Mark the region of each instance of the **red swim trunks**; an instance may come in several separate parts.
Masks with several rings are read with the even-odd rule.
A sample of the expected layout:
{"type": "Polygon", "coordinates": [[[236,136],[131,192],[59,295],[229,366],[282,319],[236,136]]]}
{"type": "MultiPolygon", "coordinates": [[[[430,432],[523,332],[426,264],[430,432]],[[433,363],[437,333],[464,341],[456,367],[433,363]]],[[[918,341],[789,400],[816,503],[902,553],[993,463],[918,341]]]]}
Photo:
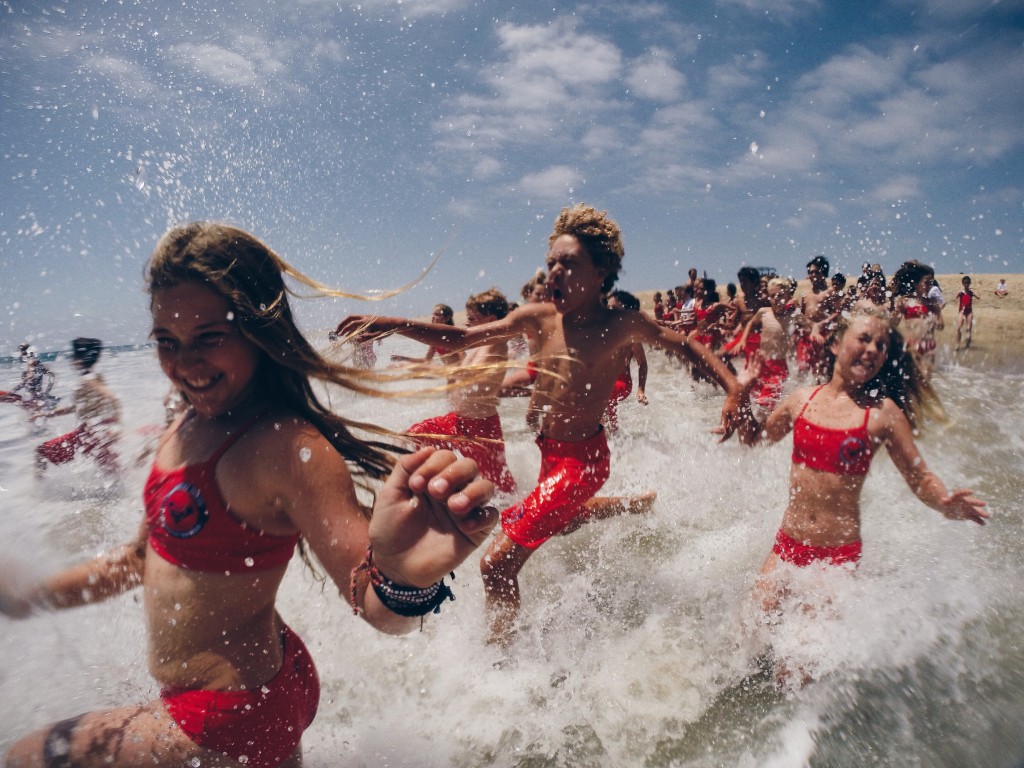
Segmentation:
{"type": "Polygon", "coordinates": [[[466,457],[476,461],[482,475],[493,483],[500,492],[513,493],[516,489],[516,484],[507,464],[502,428],[498,414],[485,418],[467,418],[452,412],[445,415],[417,423],[407,430],[407,434],[416,436],[415,441],[418,445],[427,445],[450,450],[456,450],[466,457]],[[444,439],[450,436],[464,439],[444,439]]]}
{"type": "Polygon", "coordinates": [[[535,549],[550,537],[559,533],[576,520],[589,514],[584,504],[594,496],[608,478],[610,471],[610,456],[604,431],[600,431],[592,437],[581,441],[561,441],[539,436],[536,441],[541,451],[541,464],[538,485],[524,500],[504,510],[501,516],[502,529],[513,542],[529,549],[535,549]]]}
{"type": "Polygon", "coordinates": [[[819,546],[807,545],[787,535],[780,529],[777,534],[773,550],[783,561],[800,567],[805,567],[815,562],[821,561],[831,565],[841,565],[847,563],[857,564],[861,558],[862,542],[858,541],[836,546],[819,546]]]}
{"type": "Polygon", "coordinates": [[[531,383],[535,383],[538,375],[537,365],[531,360],[526,362],[526,370],[530,378],[531,383]]]}
{"type": "Polygon", "coordinates": [[[783,387],[788,377],[788,367],[785,359],[775,359],[773,360],[763,360],[761,364],[761,372],[756,386],[753,393],[753,398],[756,403],[763,408],[774,409],[780,399],[783,387]]]}
{"type": "Polygon", "coordinates": [[[91,456],[102,466],[112,470],[117,464],[117,456],[112,447],[113,437],[101,435],[83,423],[73,431],[39,445],[36,450],[37,456],[56,465],[68,463],[74,459],[78,451],[91,456]]]}
{"type": "Polygon", "coordinates": [[[812,339],[810,335],[800,335],[796,341],[796,358],[799,371],[803,373],[819,370],[824,360],[824,345],[821,343],[812,339]]]}
{"type": "Polygon", "coordinates": [[[275,768],[297,749],[303,732],[312,722],[317,711],[320,689],[318,675],[306,647],[295,633],[286,626],[282,632],[284,657],[282,668],[272,680],[254,690],[234,691],[191,690],[167,688],[159,693],[169,714],[183,732],[199,746],[222,753],[253,768],[275,768]]]}

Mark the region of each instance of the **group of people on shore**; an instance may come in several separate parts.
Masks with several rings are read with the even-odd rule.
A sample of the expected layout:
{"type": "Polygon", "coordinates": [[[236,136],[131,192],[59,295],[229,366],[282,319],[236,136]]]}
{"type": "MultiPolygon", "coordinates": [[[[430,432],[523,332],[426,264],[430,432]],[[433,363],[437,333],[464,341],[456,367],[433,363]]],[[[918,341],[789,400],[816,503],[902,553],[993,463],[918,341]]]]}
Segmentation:
{"type": "MultiPolygon", "coordinates": [[[[969,489],[950,492],[926,466],[913,441],[928,399],[915,362],[888,312],[871,306],[839,311],[826,323],[826,307],[801,312],[808,364],[822,383],[795,389],[759,419],[749,404],[776,353],[771,336],[789,287],[770,282],[762,297],[759,275],[739,274],[744,300],[735,313],[746,363],[737,375],[708,324],[687,329],[679,317],[652,318],[627,294],[613,293],[624,255],[621,231],[606,212],[581,204],[561,210],[548,242],[542,291],[513,310],[496,290],[469,297],[465,328],[435,315],[432,322],[369,315],[344,318],[333,333],[341,341],[398,333],[425,344],[438,357],[453,410],[396,434],[357,422],[324,406],[312,381],[374,396],[389,396],[374,387],[378,377],[359,366],[332,362],[299,331],[292,317],[285,276],[326,296],[341,294],[303,275],[253,235],[223,224],[196,223],[171,229],[157,244],[147,271],[154,339],[161,368],[187,405],[161,436],[144,491],[145,511],[136,536],[119,548],[18,591],[0,576],[0,612],[12,617],[99,601],[141,586],[149,636],[149,668],[162,690],[154,701],[83,714],[45,727],[13,744],[6,766],[190,764],[295,768],[302,763],[300,739],[316,713],[320,682],[307,649],[276,610],[276,594],[294,550],[313,555],[359,616],[384,632],[408,632],[452,597],[444,577],[490,539],[480,563],[492,644],[511,644],[521,603],[520,571],[546,541],[595,518],[652,508],[653,493],[629,500],[597,496],[610,471],[608,409],[639,350],[657,347],[725,391],[720,432],[752,445],[795,435],[789,500],[757,586],[766,612],[776,610],[786,568],[854,566],[860,557],[860,493],[874,454],[884,446],[917,498],[948,518],[984,523],[989,513],[969,489]],[[497,401],[518,389],[529,391],[528,419],[541,454],[537,486],[521,495],[506,464],[497,401]],[[510,383],[509,345],[527,347],[526,386],[510,383]],[[488,504],[497,486],[506,502],[500,513],[488,504]]],[[[710,315],[707,281],[702,281],[701,309],[710,315]]]]}

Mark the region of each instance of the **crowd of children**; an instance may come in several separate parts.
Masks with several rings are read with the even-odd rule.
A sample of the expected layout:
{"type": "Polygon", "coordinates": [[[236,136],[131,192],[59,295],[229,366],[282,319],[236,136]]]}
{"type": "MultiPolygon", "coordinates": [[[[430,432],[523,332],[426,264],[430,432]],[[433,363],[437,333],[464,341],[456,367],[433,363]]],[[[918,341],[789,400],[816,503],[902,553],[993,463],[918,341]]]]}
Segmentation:
{"type": "MultiPolygon", "coordinates": [[[[852,296],[819,255],[806,265],[812,289],[796,297],[795,281],[742,268],[723,301],[714,282],[690,269],[690,282],[656,298],[652,318],[627,292],[613,291],[625,256],[621,232],[608,213],[582,204],[562,209],[549,238],[544,273],[532,279],[515,309],[496,289],[473,295],[466,303],[467,324],[459,327],[440,304],[430,322],[370,315],[344,318],[331,336],[371,347],[379,336],[397,333],[427,345],[427,355],[395,362],[437,368],[450,399],[450,413],[371,440],[353,434],[354,422],[323,405],[310,382],[325,382],[375,396],[369,360],[335,363],[314,348],[293,321],[284,276],[326,295],[338,295],[303,275],[251,234],[226,225],[198,223],[171,229],[156,246],[147,273],[154,339],[162,370],[186,405],[160,438],[144,493],[145,511],[136,536],[104,556],[57,573],[26,591],[0,581],[0,612],[11,617],[96,602],[141,585],[149,634],[150,670],[161,691],[154,701],[88,713],[49,725],[13,744],[7,766],[83,765],[100,753],[106,765],[245,764],[268,768],[301,766],[301,736],[316,714],[320,683],[308,650],[277,612],[276,598],[285,570],[300,540],[362,618],[384,632],[406,632],[452,596],[443,576],[486,542],[480,565],[492,643],[505,647],[514,640],[521,600],[519,573],[544,542],[593,519],[652,509],[654,492],[626,499],[597,496],[610,473],[608,434],[619,421],[615,407],[632,389],[631,364],[638,364],[637,400],[646,402],[646,349],[659,348],[723,390],[721,433],[751,444],[794,436],[790,496],[755,589],[767,613],[777,610],[786,568],[854,566],[860,557],[860,494],[873,457],[884,446],[916,497],[948,518],[985,523],[985,504],[966,488],[950,492],[927,467],[913,440],[933,395],[922,370],[930,348],[922,323],[937,314],[926,294],[934,273],[914,261],[903,265],[883,296],[879,269],[867,266],[852,296]],[[541,457],[536,487],[519,495],[504,456],[498,398],[511,392],[531,397],[527,413],[541,457]],[[790,361],[811,384],[786,392],[790,361]],[[496,485],[506,496],[503,512],[486,505],[496,485]],[[513,342],[525,348],[526,360],[509,359],[513,342]]],[[[94,338],[74,341],[75,361],[84,378],[74,409],[89,431],[80,439],[98,442],[96,422],[110,429],[119,411],[90,372],[101,346],[94,338]]]]}

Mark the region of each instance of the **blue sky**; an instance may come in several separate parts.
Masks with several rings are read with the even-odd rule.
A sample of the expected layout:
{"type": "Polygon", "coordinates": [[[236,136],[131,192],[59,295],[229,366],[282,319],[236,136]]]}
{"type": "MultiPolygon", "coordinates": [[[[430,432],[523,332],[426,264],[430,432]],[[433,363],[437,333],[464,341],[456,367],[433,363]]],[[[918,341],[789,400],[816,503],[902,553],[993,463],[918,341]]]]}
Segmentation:
{"type": "Polygon", "coordinates": [[[145,2],[80,0],[46,4],[8,1],[0,4],[0,355],[28,337],[42,349],[62,348],[75,334],[96,335],[116,343],[144,340],[149,326],[141,271],[156,240],[169,225],[198,218],[228,220],[255,232],[302,271],[340,288],[360,292],[403,286],[442,254],[424,281],[398,298],[372,305],[338,300],[300,303],[304,325],[320,328],[352,310],[424,315],[436,300],[461,308],[469,294],[495,285],[512,295],[541,263],[552,221],[561,207],[581,200],[609,211],[623,228],[626,254],[620,287],[642,290],[676,285],[692,265],[725,283],[742,264],[768,265],[800,277],[810,256],[823,252],[840,271],[857,271],[863,261],[881,262],[889,273],[905,258],[921,258],[943,272],[1024,273],[1024,0],[902,0],[851,2],[776,0],[543,3],[500,0],[218,1],[145,2]]]}

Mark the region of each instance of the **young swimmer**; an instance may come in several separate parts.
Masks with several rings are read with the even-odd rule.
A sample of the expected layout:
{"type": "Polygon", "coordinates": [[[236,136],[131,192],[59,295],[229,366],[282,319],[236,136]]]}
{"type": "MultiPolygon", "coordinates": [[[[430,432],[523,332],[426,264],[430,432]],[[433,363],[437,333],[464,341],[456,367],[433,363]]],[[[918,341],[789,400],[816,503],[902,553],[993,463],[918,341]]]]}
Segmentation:
{"type": "Polygon", "coordinates": [[[767,291],[769,304],[755,311],[734,351],[745,349],[750,334],[757,334],[760,339],[757,352],[759,374],[752,395],[753,402],[760,408],[769,412],[777,406],[789,374],[787,359],[791,349],[793,310],[791,303],[794,293],[790,279],[777,277],[769,279],[767,291]]]}
{"type": "MultiPolygon", "coordinates": [[[[537,376],[537,371],[532,359],[536,352],[537,344],[533,338],[525,335],[521,335],[509,340],[510,346],[518,345],[521,340],[525,340],[527,353],[525,366],[511,366],[505,375],[500,392],[502,397],[530,397],[532,393],[532,388],[537,376]]],[[[521,288],[521,296],[526,303],[543,303],[549,301],[546,277],[543,270],[538,270],[534,277],[521,288]]]]}
{"type": "Polygon", "coordinates": [[[728,393],[722,419],[730,432],[740,404],[741,388],[722,362],[702,345],[664,327],[641,312],[607,309],[601,298],[612,289],[621,267],[623,249],[619,227],[602,211],[580,204],[561,210],[550,238],[546,261],[550,302],[526,304],[500,321],[465,329],[420,323],[399,318],[353,316],[339,323],[338,333],[397,332],[427,344],[444,344],[460,349],[507,340],[524,333],[535,340],[539,348],[534,359],[538,374],[532,397],[542,463],[537,487],[521,502],[508,507],[501,515],[502,530],[496,535],[481,563],[493,642],[508,642],[520,605],[519,572],[530,557],[546,540],[590,515],[587,504],[609,476],[609,450],[600,422],[618,376],[634,344],[656,345],[681,356],[711,375],[728,393]]]}
{"type": "Polygon", "coordinates": [[[971,289],[971,277],[966,275],[962,279],[962,289],[957,293],[958,307],[958,313],[956,331],[956,350],[961,349],[961,339],[965,336],[964,349],[969,348],[972,340],[973,324],[973,301],[981,299],[971,289]]]}
{"type": "MultiPolygon", "coordinates": [[[[637,366],[637,377],[636,400],[643,405],[647,405],[646,386],[648,374],[648,364],[645,352],[642,344],[637,343],[632,345],[623,370],[616,379],[612,394],[601,422],[606,426],[611,434],[618,430],[618,404],[630,396],[633,388],[631,365],[635,359],[637,366]]],[[[640,311],[640,300],[625,290],[615,290],[608,296],[607,305],[609,309],[625,309],[633,311],[640,311]]]]}
{"type": "MultiPolygon", "coordinates": [[[[452,408],[451,413],[415,424],[407,430],[418,445],[428,445],[455,450],[476,461],[483,476],[492,482],[501,493],[514,493],[517,486],[506,461],[504,439],[498,412],[498,395],[507,367],[508,357],[507,342],[500,341],[470,349],[465,354],[460,365],[448,369],[448,393],[452,408]]],[[[508,300],[495,288],[470,297],[466,305],[468,327],[473,327],[503,319],[508,313],[508,300]]]]}
{"type": "Polygon", "coordinates": [[[21,380],[12,390],[0,392],[0,402],[9,402],[18,404],[33,410],[54,408],[60,399],[50,394],[55,382],[55,376],[38,358],[34,349],[27,343],[21,343],[19,347],[19,359],[24,366],[21,380]],[[22,391],[28,397],[22,396],[22,391]]]}
{"type": "Polygon", "coordinates": [[[800,331],[796,340],[796,359],[798,370],[802,373],[811,373],[818,382],[823,380],[823,368],[825,337],[828,331],[826,324],[829,318],[827,301],[831,293],[828,282],[830,266],[828,260],[822,255],[817,255],[806,264],[807,275],[810,282],[810,290],[801,296],[798,305],[799,313],[796,319],[800,331]]]}
{"type": "Polygon", "coordinates": [[[892,292],[894,296],[894,323],[899,327],[924,383],[930,383],[935,363],[936,335],[943,327],[940,304],[928,296],[934,277],[934,270],[929,266],[918,261],[907,261],[902,264],[892,278],[892,292]]]}
{"type": "Polygon", "coordinates": [[[0,582],[0,610],[21,618],[36,608],[67,608],[108,598],[141,585],[149,637],[149,668],[161,691],[156,700],[80,715],[46,727],[16,742],[7,755],[7,768],[108,765],[298,767],[302,763],[300,739],[316,713],[320,685],[309,652],[276,611],[276,595],[297,543],[302,539],[341,592],[367,622],[386,633],[408,632],[451,594],[441,579],[485,540],[497,513],[482,507],[492,489],[470,460],[428,447],[394,461],[383,445],[354,437],[349,420],[333,413],[318,401],[310,379],[364,391],[371,374],[330,363],[313,349],[294,323],[283,275],[325,294],[327,289],[299,273],[252,235],[228,225],[196,223],[172,229],[159,241],[148,267],[153,336],[162,370],[190,404],[162,437],[144,493],[145,511],[137,536],[123,547],[51,577],[25,595],[0,582]],[[376,494],[372,519],[356,493],[387,477],[376,494]]]}
{"type": "Polygon", "coordinates": [[[102,375],[93,371],[102,349],[102,343],[99,339],[79,337],[72,341],[72,360],[82,377],[81,383],[74,393],[72,406],[47,411],[37,411],[31,419],[75,414],[79,422],[74,430],[44,443],[36,448],[36,468],[38,473],[45,471],[49,463],[60,465],[72,461],[79,452],[91,456],[105,472],[116,472],[118,468],[117,442],[119,438],[121,418],[120,401],[103,380],[102,375]]]}
{"type": "MultiPolygon", "coordinates": [[[[793,431],[793,447],[789,499],[773,548],[762,567],[757,589],[765,612],[774,613],[787,593],[783,563],[794,567],[854,565],[861,559],[861,492],[875,452],[883,445],[916,497],[949,519],[984,523],[989,516],[984,503],[966,488],[949,492],[939,478],[928,469],[914,442],[913,429],[927,403],[911,359],[885,314],[876,310],[857,310],[848,318],[840,318],[826,348],[827,384],[800,388],[782,402],[762,424],[752,419],[737,431],[747,445],[764,440],[774,443],[793,431]]],[[[740,378],[748,388],[755,380],[745,373],[740,378]]]]}
{"type": "MultiPolygon", "coordinates": [[[[390,359],[394,362],[424,364],[432,364],[436,358],[446,365],[453,365],[459,362],[459,354],[452,354],[448,349],[431,346],[423,357],[414,357],[397,354],[392,354],[390,359]]],[[[431,322],[454,326],[454,310],[448,304],[438,303],[432,310],[431,322]]]]}

